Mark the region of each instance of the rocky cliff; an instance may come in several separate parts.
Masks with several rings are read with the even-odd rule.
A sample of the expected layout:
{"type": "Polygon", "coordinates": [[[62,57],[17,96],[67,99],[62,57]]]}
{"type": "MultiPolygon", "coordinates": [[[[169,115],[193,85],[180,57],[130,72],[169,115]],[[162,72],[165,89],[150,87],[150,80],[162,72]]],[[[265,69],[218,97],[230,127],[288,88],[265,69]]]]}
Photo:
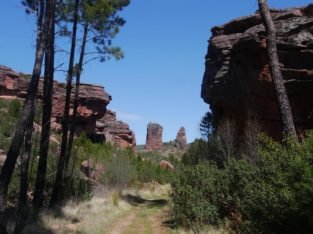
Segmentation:
{"type": "MultiPolygon", "coordinates": [[[[97,127],[97,121],[99,120],[103,121],[103,117],[110,115],[112,112],[106,108],[111,100],[111,96],[103,89],[105,87],[87,84],[81,84],[80,87],[79,102],[76,132],[78,133],[85,131],[87,135],[91,136],[104,134],[104,132],[98,132],[102,130],[97,127]]],[[[18,73],[7,67],[0,65],[0,98],[4,99],[21,98],[25,98],[30,77],[29,75],[18,73]]],[[[61,123],[63,116],[65,101],[65,84],[60,82],[54,81],[53,98],[52,120],[51,127],[56,131],[61,131],[61,123]]],[[[122,128],[115,127],[120,125],[120,122],[116,120],[115,114],[113,119],[109,119],[109,124],[106,125],[106,132],[110,132],[112,136],[110,140],[122,147],[130,146],[131,144],[132,148],[135,144],[135,137],[133,132],[124,124],[122,128]],[[131,138],[123,137],[126,133],[132,136],[131,138]]],[[[38,92],[37,98],[41,101],[43,90],[43,80],[40,79],[38,92]]],[[[73,103],[70,104],[70,117],[72,117],[73,109],[73,103]]],[[[72,97],[74,96],[75,88],[72,91],[72,97]]]]}
{"type": "MultiPolygon", "coordinates": [[[[209,42],[208,50],[205,60],[205,71],[203,79],[201,95],[205,102],[210,104],[214,120],[229,118],[235,120],[240,129],[244,129],[244,124],[250,116],[257,117],[266,132],[277,139],[281,137],[281,124],[279,112],[275,95],[272,84],[272,79],[269,66],[267,54],[266,34],[259,13],[250,16],[237,19],[223,25],[212,28],[212,36],[209,42]]],[[[313,128],[313,22],[313,4],[306,7],[271,11],[277,31],[277,44],[281,68],[292,109],[297,130],[299,134],[305,129],[313,128]]]]}

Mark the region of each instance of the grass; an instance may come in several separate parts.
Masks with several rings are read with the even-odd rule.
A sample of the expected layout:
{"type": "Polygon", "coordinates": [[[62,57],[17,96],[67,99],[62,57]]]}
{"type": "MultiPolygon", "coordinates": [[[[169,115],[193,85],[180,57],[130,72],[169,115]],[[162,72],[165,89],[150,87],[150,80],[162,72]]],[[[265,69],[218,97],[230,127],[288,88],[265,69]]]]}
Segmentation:
{"type": "MultiPolygon", "coordinates": [[[[103,190],[99,190],[94,197],[87,201],[79,202],[70,201],[58,211],[50,212],[43,212],[40,216],[38,221],[27,226],[23,233],[28,234],[83,234],[110,234],[114,233],[131,234],[143,233],[148,234],[190,234],[193,232],[180,229],[172,229],[165,226],[162,222],[167,220],[167,212],[169,209],[167,206],[147,203],[132,204],[121,198],[119,193],[115,190],[109,191],[103,190]]],[[[129,189],[122,192],[122,195],[129,194],[139,197],[145,201],[155,201],[168,199],[171,188],[169,184],[165,185],[161,185],[155,182],[145,183],[142,187],[129,189]]],[[[220,234],[227,233],[224,229],[219,229],[207,228],[202,233],[220,234]]]]}
{"type": "MultiPolygon", "coordinates": [[[[41,214],[38,221],[29,225],[25,228],[24,233],[28,234],[55,233],[61,234],[70,233],[88,233],[92,234],[103,233],[110,228],[113,223],[119,220],[123,220],[134,212],[138,212],[138,220],[133,223],[144,228],[145,232],[142,233],[149,233],[149,223],[148,219],[150,215],[158,210],[158,207],[144,208],[132,205],[121,198],[116,190],[108,191],[99,192],[88,201],[78,202],[70,201],[63,207],[60,210],[51,212],[46,211],[41,214]]],[[[168,194],[170,187],[169,185],[159,185],[156,183],[147,183],[141,188],[126,190],[122,193],[134,193],[138,194],[146,199],[151,199],[155,198],[160,199],[168,198],[168,194]]],[[[131,222],[130,229],[136,229],[131,222]]]]}
{"type": "Polygon", "coordinates": [[[111,191],[106,194],[95,196],[91,200],[78,203],[74,202],[70,202],[62,208],[58,214],[54,212],[43,212],[38,222],[26,227],[24,233],[46,233],[40,227],[49,228],[52,233],[90,233],[94,234],[99,233],[103,233],[103,229],[114,220],[132,208],[132,206],[123,200],[118,201],[118,206],[114,203],[115,191],[111,191]]]}
{"type": "Polygon", "coordinates": [[[132,224],[125,229],[122,233],[125,234],[133,234],[142,233],[151,234],[153,233],[153,229],[149,220],[149,217],[154,214],[158,211],[158,209],[154,207],[154,208],[143,207],[143,208],[137,210],[136,218],[132,224]]]}

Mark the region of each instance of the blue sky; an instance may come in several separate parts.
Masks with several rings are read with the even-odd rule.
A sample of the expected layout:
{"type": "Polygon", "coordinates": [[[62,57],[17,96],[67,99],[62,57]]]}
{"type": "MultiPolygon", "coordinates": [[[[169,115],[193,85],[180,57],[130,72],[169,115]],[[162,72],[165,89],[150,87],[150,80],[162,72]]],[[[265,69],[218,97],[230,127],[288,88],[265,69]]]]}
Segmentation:
{"type": "MultiPolygon", "coordinates": [[[[204,70],[204,59],[207,49],[207,42],[210,36],[210,30],[213,26],[223,24],[234,18],[254,13],[257,8],[257,0],[132,0],[130,5],[120,14],[128,21],[112,43],[121,47],[125,54],[125,59],[118,61],[112,59],[104,63],[95,62],[87,64],[81,82],[103,85],[113,98],[108,107],[117,112],[118,118],[127,122],[135,132],[138,144],[145,144],[146,127],[149,122],[157,122],[163,126],[163,140],[168,141],[174,139],[178,130],[183,125],[186,129],[189,143],[199,136],[199,122],[204,113],[209,110],[209,106],[203,102],[200,96],[201,83],[204,70]]],[[[18,71],[30,73],[32,69],[34,58],[35,23],[32,17],[26,15],[21,7],[19,0],[1,0],[0,6],[0,26],[1,30],[0,45],[0,64],[6,65],[18,71]]],[[[313,2],[310,0],[269,0],[269,6],[279,8],[305,5],[313,2]]],[[[64,73],[56,73],[56,79],[62,81],[65,77],[64,73]]],[[[58,55],[56,64],[63,62],[65,56],[58,55]]]]}

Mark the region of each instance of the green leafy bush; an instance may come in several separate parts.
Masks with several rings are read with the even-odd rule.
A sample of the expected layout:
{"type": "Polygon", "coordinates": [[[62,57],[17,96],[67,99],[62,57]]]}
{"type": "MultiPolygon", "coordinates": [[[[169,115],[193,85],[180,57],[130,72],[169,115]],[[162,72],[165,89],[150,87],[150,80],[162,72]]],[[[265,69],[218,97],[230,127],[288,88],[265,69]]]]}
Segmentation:
{"type": "Polygon", "coordinates": [[[184,226],[195,228],[199,228],[204,224],[217,224],[220,220],[220,209],[218,205],[219,193],[215,190],[223,184],[223,182],[219,180],[223,177],[218,173],[220,172],[215,165],[207,163],[202,163],[194,166],[185,166],[175,177],[172,185],[173,191],[171,196],[173,203],[173,211],[175,215],[175,219],[184,226]]]}
{"type": "Polygon", "coordinates": [[[309,133],[301,144],[291,141],[286,145],[282,145],[264,136],[259,137],[256,157],[254,161],[231,159],[226,161],[223,168],[217,168],[214,164],[201,161],[197,164],[188,166],[180,171],[173,183],[173,210],[178,222],[189,227],[200,227],[207,224],[217,224],[228,218],[234,231],[242,233],[313,233],[313,134],[309,133]]]}

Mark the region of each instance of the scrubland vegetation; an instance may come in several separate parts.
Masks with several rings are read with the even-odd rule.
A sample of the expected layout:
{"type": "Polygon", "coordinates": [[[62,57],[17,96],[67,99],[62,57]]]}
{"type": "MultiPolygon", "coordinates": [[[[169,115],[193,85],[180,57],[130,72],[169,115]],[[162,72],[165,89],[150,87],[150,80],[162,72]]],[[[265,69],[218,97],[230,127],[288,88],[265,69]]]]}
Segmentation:
{"type": "MultiPolygon", "coordinates": [[[[308,131],[300,143],[292,139],[288,139],[281,143],[276,142],[261,132],[256,122],[251,121],[247,126],[243,139],[238,141],[235,124],[228,120],[223,123],[218,130],[211,129],[207,134],[206,139],[195,140],[180,160],[173,156],[165,158],[175,166],[174,172],[160,168],[159,163],[165,157],[155,152],[140,152],[136,153],[130,149],[120,149],[110,144],[96,144],[91,141],[83,134],[75,140],[72,157],[69,165],[70,169],[65,181],[66,185],[63,194],[64,201],[63,206],[57,215],[54,211],[45,211],[35,223],[30,218],[25,230],[33,230],[41,225],[52,226],[57,230],[65,230],[65,232],[75,232],[77,227],[82,228],[80,221],[73,222],[70,220],[86,220],[87,213],[109,211],[112,215],[100,219],[107,224],[112,220],[130,210],[131,206],[121,198],[123,193],[127,190],[137,194],[150,182],[161,184],[171,184],[173,189],[167,189],[171,194],[170,211],[166,218],[171,221],[175,230],[192,230],[197,233],[206,230],[221,230],[225,232],[248,233],[311,233],[313,229],[313,218],[312,214],[313,206],[313,132],[308,131]],[[83,173],[81,164],[88,159],[92,162],[89,174],[83,173]],[[97,178],[92,178],[93,172],[97,172],[96,165],[102,165],[97,178]],[[76,206],[80,207],[85,205],[89,209],[77,211],[76,206]],[[97,202],[103,203],[98,208],[97,202]],[[227,130],[231,124],[232,131],[227,130]]],[[[20,102],[15,100],[0,103],[1,113],[1,149],[6,151],[8,146],[4,143],[9,141],[12,128],[20,113],[20,102]]],[[[48,199],[51,195],[59,145],[53,143],[49,150],[47,180],[45,191],[45,204],[48,204],[48,199]]],[[[31,201],[38,161],[38,132],[34,131],[34,141],[29,173],[29,188],[28,199],[31,201]]],[[[15,170],[8,194],[8,200],[11,208],[8,212],[12,218],[18,201],[19,183],[19,170],[15,170]]],[[[141,194],[141,197],[147,196],[156,190],[141,194]]],[[[14,221],[8,220],[9,226],[14,226],[14,221]]],[[[102,230],[104,226],[99,224],[96,229],[102,230]]],[[[89,220],[90,225],[95,225],[93,221],[89,220]]]]}
{"type": "MultiPolygon", "coordinates": [[[[2,160],[0,182],[0,233],[57,233],[102,233],[110,229],[110,224],[114,219],[133,209],[132,203],[156,205],[165,204],[169,192],[171,197],[168,215],[168,224],[175,230],[184,229],[188,232],[267,233],[313,233],[313,131],[308,131],[302,139],[298,140],[292,113],[280,68],[276,45],[276,32],[266,0],[258,0],[260,13],[266,30],[269,62],[274,87],[285,137],[282,142],[277,142],[262,133],[256,121],[247,121],[244,134],[236,132],[237,126],[232,120],[214,120],[215,125],[219,121],[219,126],[213,126],[212,116],[208,112],[202,120],[200,127],[204,139],[195,140],[189,147],[188,151],[180,158],[171,149],[166,149],[166,159],[176,168],[171,170],[162,168],[159,164],[164,157],[160,152],[135,152],[131,149],[120,149],[114,145],[94,143],[83,133],[75,138],[73,144],[78,105],[80,77],[83,70],[83,65],[93,60],[105,61],[112,57],[120,60],[124,55],[119,47],[112,46],[111,41],[126,22],[117,13],[129,5],[130,1],[57,1],[53,0],[39,1],[24,0],[22,4],[28,14],[35,14],[37,21],[36,58],[33,72],[22,109],[20,100],[0,101],[0,155],[2,160]],[[50,131],[54,74],[55,25],[65,37],[68,25],[72,25],[70,54],[68,63],[65,105],[62,120],[62,136],[50,131]],[[36,104],[39,80],[45,57],[45,72],[42,105],[36,104]],[[84,59],[86,46],[89,42],[93,42],[97,52],[89,52],[93,57],[84,59]],[[80,59],[75,58],[76,42],[81,42],[80,59]],[[72,80],[76,78],[75,98],[71,102],[72,80]],[[83,33],[83,38],[76,38],[76,33],[80,29],[83,33]],[[70,106],[73,102],[73,115],[70,119],[70,106]],[[147,191],[147,184],[152,184],[151,190],[147,191]]],[[[145,233],[153,233],[153,228],[146,217],[156,210],[135,210],[140,217],[139,222],[143,229],[138,229],[133,215],[129,220],[131,233],[138,231],[145,233]]],[[[171,144],[165,146],[170,148],[171,144]]]]}
{"type": "MultiPolygon", "coordinates": [[[[174,172],[162,169],[158,163],[165,158],[155,152],[148,152],[136,153],[130,149],[121,149],[111,144],[107,144],[93,143],[85,134],[81,134],[74,142],[72,156],[69,165],[69,169],[65,180],[65,184],[62,194],[63,201],[59,208],[48,211],[44,211],[37,220],[31,214],[32,209],[29,209],[28,220],[25,231],[27,233],[35,233],[36,229],[43,231],[46,230],[70,232],[74,231],[67,226],[71,221],[71,216],[80,220],[83,219],[91,225],[96,225],[82,216],[89,216],[93,213],[100,212],[103,217],[102,221],[108,221],[132,208],[128,203],[121,198],[124,191],[130,191],[138,196],[139,191],[143,192],[142,196],[149,198],[149,194],[153,193],[152,198],[158,191],[159,186],[152,186],[158,188],[154,191],[150,190],[145,193],[147,183],[166,184],[170,183],[174,175],[174,172]],[[91,161],[88,174],[83,170],[82,165],[84,161],[91,161]],[[76,207],[89,207],[76,212],[76,207]],[[106,216],[103,212],[110,212],[111,214],[106,216]],[[50,227],[56,224],[57,228],[50,227]],[[75,215],[70,216],[74,211],[75,215]],[[93,176],[96,172],[96,178],[93,176]]],[[[12,132],[20,113],[21,104],[19,100],[5,101],[1,101],[0,108],[2,114],[0,118],[1,126],[0,130],[1,142],[1,148],[5,153],[8,149],[10,140],[12,136],[12,132]]],[[[18,163],[15,170],[10,184],[7,198],[10,209],[7,210],[7,214],[8,231],[14,230],[15,214],[18,202],[19,194],[19,190],[20,164],[18,163]]],[[[44,207],[47,207],[53,189],[54,179],[56,172],[58,153],[60,146],[58,143],[51,141],[47,165],[47,177],[46,179],[44,207]]],[[[35,183],[38,162],[40,129],[36,129],[33,133],[33,148],[31,154],[28,179],[28,197],[29,207],[33,197],[33,190],[35,183]]],[[[176,166],[178,162],[175,157],[166,158],[176,166]]],[[[36,121],[40,122],[41,110],[37,110],[36,121]]],[[[98,223],[99,230],[104,230],[104,225],[98,223]]],[[[80,229],[85,228],[85,233],[88,233],[88,227],[83,227],[79,223],[80,229]]],[[[54,138],[59,139],[60,137],[57,133],[53,133],[54,138]]],[[[170,190],[166,188],[166,194],[170,190]]]]}
{"type": "MultiPolygon", "coordinates": [[[[190,228],[197,232],[209,225],[221,227],[229,232],[242,233],[312,233],[313,229],[313,132],[308,132],[300,144],[295,139],[286,139],[284,143],[278,143],[261,133],[253,135],[249,134],[240,142],[231,140],[236,138],[236,132],[221,132],[221,129],[209,135],[208,141],[198,140],[191,144],[189,151],[183,156],[181,169],[176,175],[172,187],[173,212],[177,224],[190,228]]],[[[252,125],[247,129],[251,131],[252,125]]],[[[259,128],[255,126],[254,131],[259,128]]]]}

